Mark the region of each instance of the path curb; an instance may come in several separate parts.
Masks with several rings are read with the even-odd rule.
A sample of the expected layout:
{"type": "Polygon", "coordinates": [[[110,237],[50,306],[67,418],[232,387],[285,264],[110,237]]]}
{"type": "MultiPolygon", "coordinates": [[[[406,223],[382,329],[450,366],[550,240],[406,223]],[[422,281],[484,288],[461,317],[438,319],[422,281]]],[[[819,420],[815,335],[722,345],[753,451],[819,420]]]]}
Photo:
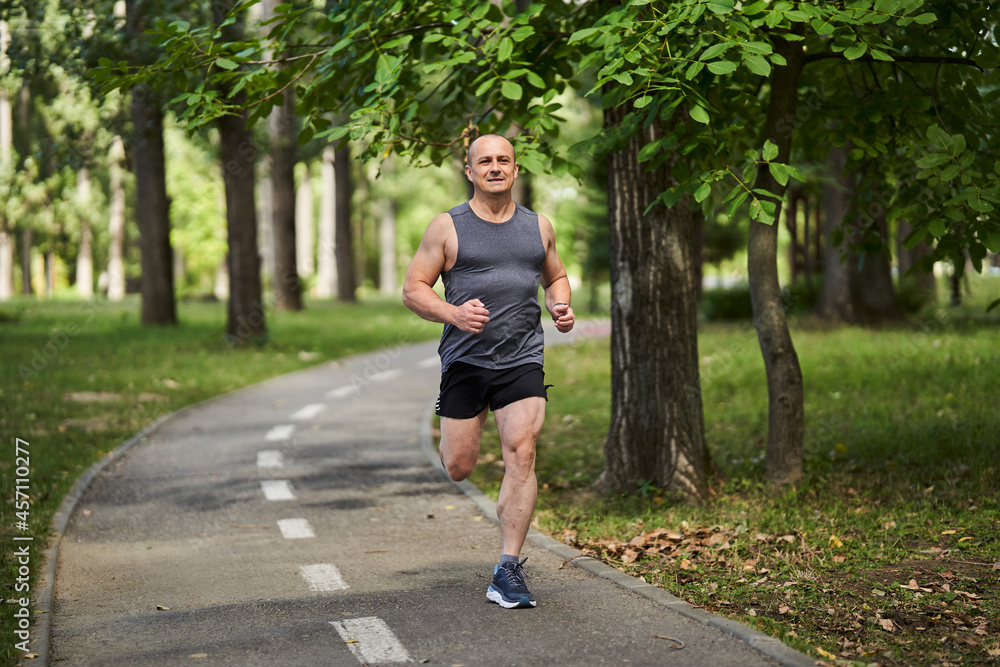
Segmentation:
{"type": "MultiPolygon", "coordinates": [[[[785,667],[813,667],[818,664],[816,660],[786,645],[781,641],[738,622],[702,609],[642,580],[619,571],[611,566],[530,527],[527,538],[533,543],[565,559],[570,564],[636,593],[685,617],[711,626],[747,643],[754,649],[785,667]]],[[[434,448],[431,426],[434,409],[431,405],[418,427],[418,436],[421,450],[434,467],[447,477],[437,452],[434,448]]],[[[452,482],[474,501],[492,521],[499,523],[496,513],[496,503],[471,482],[467,480],[460,482],[452,482]]]]}

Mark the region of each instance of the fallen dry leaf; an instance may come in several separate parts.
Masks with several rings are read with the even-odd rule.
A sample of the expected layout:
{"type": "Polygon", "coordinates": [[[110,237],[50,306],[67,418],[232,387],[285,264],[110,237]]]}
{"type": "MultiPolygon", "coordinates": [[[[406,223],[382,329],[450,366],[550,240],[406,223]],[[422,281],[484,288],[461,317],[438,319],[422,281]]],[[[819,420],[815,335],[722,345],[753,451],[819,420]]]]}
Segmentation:
{"type": "Polygon", "coordinates": [[[170,610],[170,608],[166,606],[157,604],[155,608],[157,609],[155,610],[170,610]]]}
{"type": "Polygon", "coordinates": [[[955,530],[944,530],[946,531],[942,531],[941,535],[952,535],[957,533],[957,531],[955,530]]]}
{"type": "Polygon", "coordinates": [[[787,605],[780,605],[778,611],[779,614],[782,615],[788,614],[792,609],[787,605]]]}
{"type": "Polygon", "coordinates": [[[843,547],[843,542],[839,537],[835,536],[830,536],[829,541],[829,546],[837,548],[843,547]]]}
{"type": "Polygon", "coordinates": [[[884,630],[888,632],[895,632],[896,627],[891,619],[883,618],[878,618],[878,625],[884,630]]]}
{"type": "Polygon", "coordinates": [[[208,653],[196,653],[188,656],[189,658],[194,659],[203,659],[208,657],[208,653]]]}
{"type": "Polygon", "coordinates": [[[1000,570],[1000,559],[999,559],[993,564],[992,569],[992,571],[995,571],[1000,570]]]}

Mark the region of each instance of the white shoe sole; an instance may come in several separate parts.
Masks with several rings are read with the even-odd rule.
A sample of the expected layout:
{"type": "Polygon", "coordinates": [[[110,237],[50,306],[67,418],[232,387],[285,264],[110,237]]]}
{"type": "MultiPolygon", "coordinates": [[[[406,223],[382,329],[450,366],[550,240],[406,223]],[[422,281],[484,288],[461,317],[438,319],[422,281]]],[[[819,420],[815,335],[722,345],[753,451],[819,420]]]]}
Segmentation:
{"type": "Polygon", "coordinates": [[[489,588],[487,592],[487,596],[489,600],[496,603],[502,607],[508,609],[523,607],[536,607],[536,601],[531,600],[526,604],[524,604],[524,599],[514,602],[510,602],[505,600],[500,592],[493,589],[494,588],[489,588]]]}

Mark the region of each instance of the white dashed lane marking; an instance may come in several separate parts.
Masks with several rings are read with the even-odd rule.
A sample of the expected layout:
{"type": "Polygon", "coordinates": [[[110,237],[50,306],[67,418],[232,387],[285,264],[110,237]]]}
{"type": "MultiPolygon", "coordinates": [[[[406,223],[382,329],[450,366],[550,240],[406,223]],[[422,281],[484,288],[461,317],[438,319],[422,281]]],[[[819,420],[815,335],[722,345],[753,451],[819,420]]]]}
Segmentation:
{"type": "Polygon", "coordinates": [[[281,469],[284,465],[283,454],[278,450],[263,450],[257,452],[257,467],[263,469],[281,469]]]}
{"type": "Polygon", "coordinates": [[[345,398],[357,392],[357,387],[353,386],[345,386],[336,388],[327,392],[326,397],[334,399],[340,399],[345,398]]]}
{"type": "Polygon", "coordinates": [[[270,429],[265,436],[265,440],[269,442],[280,441],[286,440],[291,437],[295,429],[294,425],[287,424],[285,425],[277,425],[270,429]]]}
{"type": "Polygon", "coordinates": [[[278,526],[284,538],[289,539],[297,539],[314,538],[315,534],[311,526],[307,520],[303,518],[294,518],[290,519],[282,519],[277,521],[278,526]]]}
{"type": "Polygon", "coordinates": [[[364,664],[377,663],[400,663],[411,662],[410,656],[388,626],[382,619],[375,617],[366,617],[339,621],[330,621],[352,652],[359,661],[364,664]]]}
{"type": "Polygon", "coordinates": [[[344,590],[350,587],[345,583],[339,570],[333,564],[316,564],[310,565],[300,566],[300,570],[303,577],[309,586],[310,590],[319,592],[344,590]]]}
{"type": "Polygon", "coordinates": [[[314,418],[324,410],[326,406],[323,404],[309,404],[292,414],[290,418],[294,420],[306,420],[314,418]]]}
{"type": "Polygon", "coordinates": [[[378,373],[377,373],[371,377],[371,381],[380,382],[390,380],[402,375],[403,371],[400,369],[393,369],[378,373]]]}
{"type": "Polygon", "coordinates": [[[292,490],[289,480],[261,480],[261,487],[266,499],[270,501],[294,500],[295,496],[292,490]]]}

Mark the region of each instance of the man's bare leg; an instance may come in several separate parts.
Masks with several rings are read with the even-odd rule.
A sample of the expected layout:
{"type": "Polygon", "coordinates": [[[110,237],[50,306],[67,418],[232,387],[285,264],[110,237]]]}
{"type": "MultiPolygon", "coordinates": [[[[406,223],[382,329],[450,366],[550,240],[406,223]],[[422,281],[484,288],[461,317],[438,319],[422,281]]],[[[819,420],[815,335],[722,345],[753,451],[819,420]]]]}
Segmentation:
{"type": "Polygon", "coordinates": [[[439,453],[441,461],[449,477],[456,482],[464,480],[470,476],[479,458],[481,437],[488,413],[488,407],[475,417],[468,419],[457,419],[445,417],[441,417],[441,439],[439,453]]]}
{"type": "Polygon", "coordinates": [[[529,529],[537,497],[537,481],[535,471],[535,457],[536,443],[545,418],[545,399],[541,397],[527,397],[495,411],[498,430],[500,436],[505,470],[497,505],[497,512],[501,529],[501,553],[513,556],[519,555],[529,529]]]}

